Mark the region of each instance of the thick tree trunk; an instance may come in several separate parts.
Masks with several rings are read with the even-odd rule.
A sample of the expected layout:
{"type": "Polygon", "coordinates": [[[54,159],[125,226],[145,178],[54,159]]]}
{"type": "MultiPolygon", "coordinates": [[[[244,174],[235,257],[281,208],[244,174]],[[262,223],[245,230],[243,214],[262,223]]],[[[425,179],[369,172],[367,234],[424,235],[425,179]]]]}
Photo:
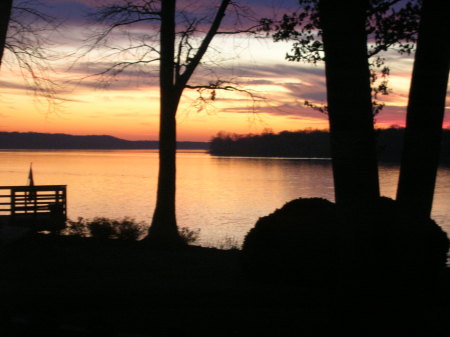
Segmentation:
{"type": "Polygon", "coordinates": [[[438,165],[447,86],[449,74],[450,42],[450,23],[449,19],[450,5],[449,1],[435,0],[424,0],[423,5],[409,97],[404,144],[397,195],[397,200],[419,216],[429,217],[431,212],[438,165]]]}
{"type": "Polygon", "coordinates": [[[154,243],[166,247],[180,244],[181,240],[177,228],[175,209],[176,185],[176,113],[181,94],[174,84],[175,18],[176,0],[165,0],[161,2],[161,19],[160,74],[160,133],[159,138],[160,142],[159,153],[159,169],[156,206],[149,232],[148,239],[154,243]]]}
{"type": "Polygon", "coordinates": [[[215,17],[198,50],[186,66],[184,73],[177,73],[180,69],[180,63],[175,68],[175,26],[176,0],[163,0],[161,4],[161,27],[160,72],[160,155],[158,185],[156,206],[152,222],[147,239],[163,247],[177,246],[184,243],[177,230],[175,202],[176,192],[176,113],[182,93],[188,82],[208,48],[210,43],[217,32],[229,4],[231,0],[222,0],[215,17]]]}
{"type": "Polygon", "coordinates": [[[330,130],[332,163],[333,169],[336,204],[341,208],[352,209],[370,206],[375,199],[379,197],[379,189],[378,172],[371,100],[370,78],[367,53],[367,36],[365,31],[366,13],[368,1],[356,0],[343,1],[327,0],[320,0],[319,5],[319,12],[325,52],[325,62],[330,130]]]}
{"type": "Polygon", "coordinates": [[[1,65],[6,39],[8,27],[10,19],[11,11],[13,0],[1,0],[0,3],[0,67],[1,65]]]}

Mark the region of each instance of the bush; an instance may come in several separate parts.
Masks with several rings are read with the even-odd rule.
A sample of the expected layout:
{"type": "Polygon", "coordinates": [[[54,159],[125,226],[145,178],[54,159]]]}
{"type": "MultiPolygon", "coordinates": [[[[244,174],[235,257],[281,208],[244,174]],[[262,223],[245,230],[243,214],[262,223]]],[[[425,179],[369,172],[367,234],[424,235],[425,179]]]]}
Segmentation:
{"type": "Polygon", "coordinates": [[[200,229],[192,230],[187,227],[183,227],[179,228],[179,234],[182,240],[185,244],[190,244],[194,243],[198,240],[200,233],[200,229]]]}
{"type": "Polygon", "coordinates": [[[336,264],[335,258],[336,240],[336,220],[334,204],[324,199],[317,198],[307,199],[300,198],[286,203],[282,208],[267,216],[260,218],[255,225],[245,237],[242,249],[246,267],[252,274],[264,279],[285,281],[286,280],[299,281],[310,283],[328,279],[333,273],[333,268],[336,264]]]}
{"type": "Polygon", "coordinates": [[[97,217],[86,223],[89,229],[91,236],[95,238],[104,239],[111,239],[116,238],[116,234],[118,225],[117,221],[102,217],[97,217]]]}
{"type": "Polygon", "coordinates": [[[243,254],[246,267],[255,276],[274,280],[312,283],[335,282],[337,278],[377,286],[405,285],[432,280],[445,266],[449,242],[445,232],[431,219],[419,219],[399,207],[395,201],[387,198],[381,198],[371,211],[350,214],[346,217],[337,217],[335,205],[325,199],[314,198],[310,199],[297,199],[287,203],[282,208],[267,216],[260,218],[244,239],[243,254]]]}
{"type": "Polygon", "coordinates": [[[131,218],[125,217],[121,220],[116,220],[103,217],[96,217],[91,220],[80,217],[76,221],[68,220],[66,229],[62,233],[66,235],[72,235],[84,237],[92,237],[102,239],[139,240],[145,232],[146,225],[142,222],[137,222],[131,218]]]}
{"type": "Polygon", "coordinates": [[[240,245],[238,241],[235,237],[226,235],[223,239],[219,240],[215,247],[222,250],[238,250],[240,249],[240,245]]]}
{"type": "Polygon", "coordinates": [[[78,217],[76,221],[70,220],[69,218],[66,222],[66,226],[65,227],[61,232],[62,235],[76,236],[83,237],[88,237],[90,234],[90,232],[85,219],[81,217],[78,217]]]}
{"type": "Polygon", "coordinates": [[[358,218],[353,227],[356,254],[355,259],[358,269],[364,271],[370,275],[377,273],[378,282],[397,282],[407,284],[414,280],[421,282],[434,279],[439,271],[445,268],[449,243],[446,233],[430,218],[421,218],[414,215],[411,210],[400,207],[394,200],[384,197],[379,199],[378,203],[367,215],[363,215],[358,218]]]}
{"type": "Polygon", "coordinates": [[[131,218],[126,217],[116,224],[116,234],[117,238],[124,240],[139,240],[146,232],[147,225],[143,222],[137,222],[131,218]]]}

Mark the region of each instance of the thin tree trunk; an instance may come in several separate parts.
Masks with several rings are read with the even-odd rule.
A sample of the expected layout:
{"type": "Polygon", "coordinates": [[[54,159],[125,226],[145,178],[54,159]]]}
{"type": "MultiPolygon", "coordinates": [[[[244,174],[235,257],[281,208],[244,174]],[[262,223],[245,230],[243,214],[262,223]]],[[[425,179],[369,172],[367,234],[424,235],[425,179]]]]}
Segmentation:
{"type": "Polygon", "coordinates": [[[368,1],[356,0],[341,1],[331,0],[320,0],[319,5],[319,12],[324,44],[330,131],[332,163],[334,180],[336,205],[341,208],[351,209],[369,206],[373,201],[379,197],[379,183],[371,99],[370,77],[367,53],[367,36],[365,31],[366,13],[368,1]]]}
{"type": "Polygon", "coordinates": [[[149,232],[148,239],[163,246],[177,245],[181,242],[177,227],[175,210],[176,176],[176,113],[181,94],[176,88],[174,84],[175,18],[176,0],[165,0],[161,2],[161,38],[160,55],[160,127],[159,144],[159,170],[156,206],[149,232]]]}
{"type": "Polygon", "coordinates": [[[0,3],[0,67],[2,61],[5,45],[8,27],[10,19],[11,11],[13,0],[1,0],[0,3]]]}
{"type": "Polygon", "coordinates": [[[404,144],[397,195],[397,200],[419,216],[429,217],[432,209],[433,198],[438,165],[448,79],[449,75],[450,41],[450,2],[440,0],[423,0],[422,12],[409,97],[404,144]]]}

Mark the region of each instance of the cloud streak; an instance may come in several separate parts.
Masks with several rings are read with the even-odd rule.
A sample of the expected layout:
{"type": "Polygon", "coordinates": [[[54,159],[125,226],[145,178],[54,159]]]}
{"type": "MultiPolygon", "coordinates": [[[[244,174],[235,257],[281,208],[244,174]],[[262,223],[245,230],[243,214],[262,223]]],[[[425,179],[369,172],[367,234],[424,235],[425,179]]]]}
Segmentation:
{"type": "MultiPolygon", "coordinates": [[[[54,79],[65,84],[58,88],[58,95],[74,105],[72,117],[79,111],[99,120],[91,123],[100,123],[102,119],[119,123],[141,120],[146,114],[137,113],[141,107],[158,106],[158,63],[134,65],[126,68],[118,76],[98,75],[118,62],[135,60],[142,50],[120,54],[113,48],[126,46],[130,41],[123,33],[111,34],[110,44],[99,45],[92,53],[84,54],[89,46],[86,37],[94,31],[104,28],[100,23],[85,17],[99,5],[117,2],[113,0],[42,0],[48,13],[65,21],[59,36],[55,34],[53,48],[65,56],[54,65],[58,73],[54,79]],[[133,103],[136,110],[128,109],[133,103]]],[[[228,80],[265,97],[265,101],[255,104],[243,94],[217,91],[214,103],[218,114],[222,113],[232,120],[236,116],[242,120],[244,114],[252,114],[256,111],[262,114],[272,116],[279,122],[283,120],[287,128],[303,121],[326,124],[327,116],[304,106],[305,99],[319,104],[326,102],[326,90],[323,63],[316,66],[299,63],[289,63],[283,59],[290,47],[289,43],[273,43],[271,38],[258,38],[234,35],[225,37],[219,36],[213,40],[213,45],[199,70],[193,76],[191,84],[206,84],[217,79],[228,80]]],[[[388,61],[391,66],[391,81],[395,93],[383,98],[388,104],[377,118],[379,125],[392,124],[404,124],[405,106],[407,100],[413,57],[387,53],[388,61]]],[[[299,4],[293,0],[246,0],[242,3],[248,7],[247,17],[253,20],[259,17],[278,15],[294,11],[299,4]]],[[[15,94],[32,91],[31,87],[7,76],[3,76],[0,87],[15,94]]],[[[181,7],[190,2],[196,5],[184,8],[188,11],[199,8],[207,12],[220,0],[177,0],[181,7]]],[[[181,111],[196,109],[197,91],[186,90],[181,111]]],[[[145,33],[158,33],[145,25],[139,25],[132,32],[132,37],[142,38],[145,33]]],[[[231,29],[234,23],[231,18],[223,29],[231,29]]],[[[157,116],[157,109],[143,110],[157,116]]],[[[154,127],[158,124],[155,116],[150,124],[154,127]]],[[[158,41],[153,37],[152,43],[158,48],[158,41]]],[[[230,128],[235,125],[230,122],[230,128]]],[[[449,121],[447,112],[447,126],[449,121]]]]}

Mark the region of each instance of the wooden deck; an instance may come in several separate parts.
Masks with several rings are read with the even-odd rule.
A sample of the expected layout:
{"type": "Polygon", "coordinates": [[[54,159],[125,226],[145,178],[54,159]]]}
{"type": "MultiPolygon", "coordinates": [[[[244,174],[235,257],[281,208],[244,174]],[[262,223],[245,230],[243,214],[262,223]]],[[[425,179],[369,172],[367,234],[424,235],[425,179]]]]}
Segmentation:
{"type": "Polygon", "coordinates": [[[63,227],[66,220],[67,198],[66,185],[38,185],[34,186],[0,186],[0,225],[23,226],[38,230],[50,230],[63,227]]]}

